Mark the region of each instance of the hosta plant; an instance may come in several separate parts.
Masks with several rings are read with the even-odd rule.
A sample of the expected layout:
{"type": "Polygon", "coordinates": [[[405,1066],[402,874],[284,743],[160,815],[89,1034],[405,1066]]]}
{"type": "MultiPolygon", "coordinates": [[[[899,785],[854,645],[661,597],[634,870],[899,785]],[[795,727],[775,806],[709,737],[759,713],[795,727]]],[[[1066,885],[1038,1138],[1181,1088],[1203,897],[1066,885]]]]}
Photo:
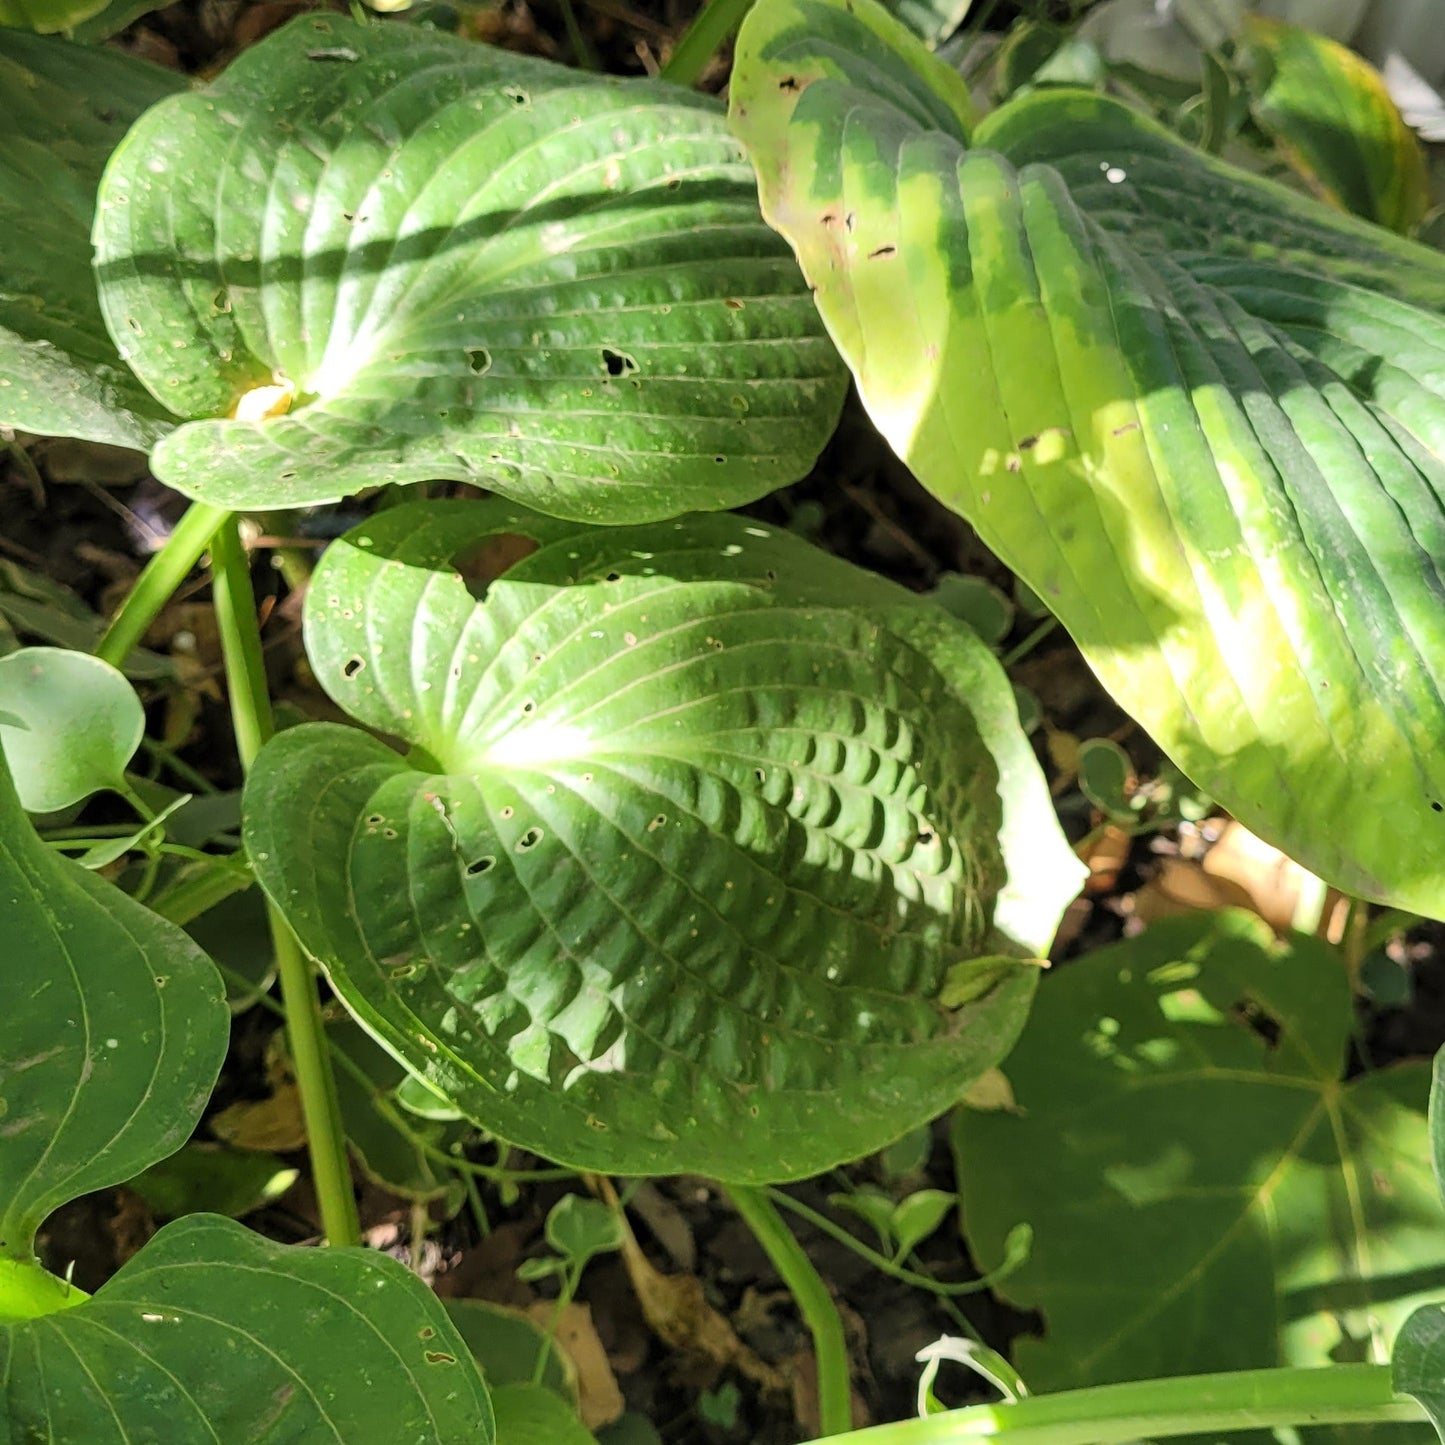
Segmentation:
{"type": "MultiPolygon", "coordinates": [[[[1334,955],[1233,919],[1172,928],[1079,964],[1020,1036],[1059,917],[1079,883],[1002,666],[946,609],[727,508],[805,474],[835,423],[848,371],[893,446],[1059,614],[1105,682],[1199,785],[1355,894],[1441,912],[1439,392],[1434,381],[1445,275],[1433,254],[1207,159],[1113,100],[1038,90],[979,120],[964,83],[870,0],[763,0],[741,37],[731,110],[672,84],[588,75],[409,24],[302,15],[198,88],[122,55],[1,29],[0,425],[133,447],[194,503],[89,657],[46,645],[0,656],[0,905],[0,1440],[585,1442],[568,1375],[531,1327],[440,1303],[398,1263],[361,1250],[350,1162],[419,1205],[458,1197],[477,1137],[599,1175],[698,1172],[719,1180],[799,1300],[815,1338],[823,1432],[851,1423],[843,1326],[766,1189],[888,1146],[968,1096],[1000,1108],[954,1121],[967,1230],[997,1285],[1042,1313],[1051,1338],[1021,1360],[1055,1393],[882,1429],[895,1445],[1015,1433],[1021,1445],[1290,1425],[1419,1422],[1440,1407],[1437,1305],[1400,1317],[1433,1287],[1442,1259],[1420,1170],[1422,1072],[1342,1080],[1347,998],[1334,955]],[[301,1100],[326,1251],[281,1247],[205,1211],[169,1223],[90,1298],[36,1261],[38,1231],[55,1207],[113,1183],[184,1202],[209,1140],[165,1168],[201,1121],[225,1054],[228,1011],[268,997],[266,971],[221,973],[179,922],[224,954],[231,905],[272,939],[288,1045],[274,1052],[301,1100]],[[148,715],[124,673],[174,700],[173,667],[134,644],[205,553],[245,795],[177,795],[136,769],[148,715]],[[276,514],[387,488],[305,579],[304,650],[334,720],[276,727],[237,509],[276,514]],[[1151,1254],[1096,1310],[1109,1346],[1088,1357],[1078,1309],[1110,1247],[1151,1254]],[[98,793],[132,819],[77,842],[76,814],[98,793]],[[475,483],[494,495],[409,502],[396,487],[475,483]],[[322,1020],[316,969],[351,1017],[322,1020]],[[1089,1229],[1051,1191],[1068,1175],[1089,1229]],[[1258,1277],[1230,1289],[1231,1245],[1258,1277]]],[[[547,1233],[568,1298],[592,1252],[627,1238],[609,1205],[554,1210],[547,1233]],[[583,1213],[602,1221],[603,1246],[563,1227],[583,1213]]],[[[866,1198],[900,1273],[953,1197],[866,1198]]],[[[85,613],[33,586],[0,635],[89,643],[85,613]]],[[[960,11],[900,6],[933,36],[960,11]]],[[[0,15],[74,24],[69,6],[0,15]]]]}

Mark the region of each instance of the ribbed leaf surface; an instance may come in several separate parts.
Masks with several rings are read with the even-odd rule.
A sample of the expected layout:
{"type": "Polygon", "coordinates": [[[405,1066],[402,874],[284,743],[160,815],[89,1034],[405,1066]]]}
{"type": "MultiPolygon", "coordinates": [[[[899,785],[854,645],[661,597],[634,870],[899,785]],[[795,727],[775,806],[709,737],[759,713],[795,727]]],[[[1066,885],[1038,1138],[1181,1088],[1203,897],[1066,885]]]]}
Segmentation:
{"type": "Polygon", "coordinates": [[[0,1255],[28,1261],[37,1227],[52,1210],[79,1195],[124,1180],[181,1147],[200,1117],[226,1051],[229,1020],[221,980],[210,960],[180,931],[90,872],[45,847],[26,818],[0,754],[0,912],[6,932],[0,978],[0,1255]]]}
{"type": "Polygon", "coordinates": [[[877,1147],[944,1108],[1013,1042],[1033,987],[1027,968],[961,1010],[938,1000],[949,966],[980,952],[1041,952],[1077,882],[998,664],[972,634],[935,608],[767,528],[728,515],[648,528],[583,530],[493,505],[458,503],[388,510],[329,549],[308,593],[307,647],[320,682],[354,718],[412,744],[408,759],[353,729],[317,724],[281,733],[262,753],[245,794],[246,842],[264,885],[357,1016],[418,1073],[503,1137],[579,1167],[633,1173],[694,1170],[739,1181],[802,1176],[877,1147]]]}
{"type": "Polygon", "coordinates": [[[131,123],[145,108],[184,87],[183,78],[116,52],[0,29],[0,233],[4,238],[4,265],[0,277],[0,423],[41,434],[74,436],[144,449],[171,426],[167,414],[121,361],[100,313],[93,272],[90,236],[97,185],[107,159],[131,123]]]}
{"type": "Polygon", "coordinates": [[[794,245],[874,419],[925,484],[972,522],[986,542],[1055,609],[1109,689],[1192,778],[1258,832],[1343,889],[1429,913],[1445,913],[1445,579],[1445,322],[1445,258],[1196,154],[1122,105],[1088,93],[1040,92],[997,111],[973,136],[936,100],[938,83],[877,42],[886,19],[871,0],[763,0],[745,24],[732,91],[734,120],[759,169],[765,212],[794,245]]]}
{"type": "Polygon", "coordinates": [[[207,91],[157,108],[133,130],[105,177],[96,232],[102,302],[113,334],[149,389],[171,409],[193,420],[156,451],[157,474],[191,495],[232,507],[292,506],[334,499],[367,485],[444,478],[478,481],[553,514],[618,521],[733,505],[794,479],[808,468],[835,420],[845,379],[787,250],[760,220],[753,177],[713,101],[670,86],[603,79],[422,29],[306,16],[249,50],[207,91]],[[242,397],[264,387],[292,388],[289,413],[270,417],[281,393],[242,397]]]}
{"type": "Polygon", "coordinates": [[[253,1445],[436,1445],[440,1442],[492,1445],[495,1437],[485,1386],[463,1341],[432,1291],[394,1260],[363,1250],[279,1246],[222,1217],[193,1215],[165,1228],[88,1302],[0,1330],[0,1439],[69,1445],[211,1445],[243,1441],[253,1445]]]}

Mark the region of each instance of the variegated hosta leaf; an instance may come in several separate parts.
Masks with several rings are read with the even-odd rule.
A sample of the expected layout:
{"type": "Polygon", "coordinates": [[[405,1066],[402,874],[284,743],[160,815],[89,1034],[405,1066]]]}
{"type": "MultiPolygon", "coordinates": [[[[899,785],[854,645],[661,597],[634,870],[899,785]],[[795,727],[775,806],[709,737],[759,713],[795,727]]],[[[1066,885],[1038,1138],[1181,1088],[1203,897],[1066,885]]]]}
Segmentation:
{"type": "Polygon", "coordinates": [[[1007,1050],[1023,1020],[1037,969],[1021,967],[959,1009],[940,1001],[951,968],[978,953],[1041,953],[1078,881],[998,664],[973,634],[935,607],[782,534],[731,515],[600,532],[529,515],[502,503],[461,502],[387,510],[328,550],[308,591],[307,648],[319,681],[352,717],[411,746],[407,758],[354,729],[316,723],[279,734],[261,753],[245,794],[245,840],[262,882],[357,1017],[416,1072],[501,1136],[577,1167],[629,1173],[698,1171],[742,1182],[806,1175],[878,1147],[941,1110],[1007,1050]]]}
{"type": "MultiPolygon", "coordinates": [[[[124,54],[0,28],[0,230],[5,260],[0,272],[0,424],[48,435],[64,435],[144,449],[171,427],[171,419],[120,359],[101,315],[92,266],[91,231],[97,186],[106,161],[132,121],[150,105],[184,87],[184,78],[124,54]]],[[[0,0],[0,26],[19,21],[0,0]]],[[[39,29],[59,27],[43,24],[40,5],[31,16],[39,29]]]]}
{"type": "Polygon", "coordinates": [[[101,296],[109,327],[145,384],[168,408],[191,420],[155,452],[156,473],[191,496],[231,507],[284,507],[332,500],[369,485],[443,478],[477,481],[554,514],[616,522],[733,505],[805,473],[835,421],[845,378],[787,249],[759,218],[753,176],[714,101],[671,86],[605,79],[412,26],[362,25],[331,15],[303,17],[244,53],[209,89],[157,107],[134,128],[104,177],[96,233],[101,296]]]}
{"type": "Polygon", "coordinates": [[[875,421],[924,483],[969,519],[987,543],[1057,611],[1106,685],[1191,778],[1256,831],[1350,893],[1445,915],[1445,504],[1445,258],[1199,155],[1118,103],[1089,93],[1043,92],[1006,105],[972,135],[937,99],[937,66],[899,33],[892,49],[878,42],[889,21],[871,0],[761,0],[744,26],[732,88],[733,119],[759,170],[765,214],[792,242],[875,421]]]}

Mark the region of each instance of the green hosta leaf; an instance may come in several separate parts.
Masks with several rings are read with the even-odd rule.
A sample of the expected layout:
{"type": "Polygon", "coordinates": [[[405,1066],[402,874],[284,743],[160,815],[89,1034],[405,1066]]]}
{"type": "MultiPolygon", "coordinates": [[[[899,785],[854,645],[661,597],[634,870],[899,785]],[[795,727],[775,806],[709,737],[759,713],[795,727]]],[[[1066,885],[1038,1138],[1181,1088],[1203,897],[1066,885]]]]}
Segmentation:
{"type": "Polygon", "coordinates": [[[416,1441],[491,1445],[496,1438],[485,1388],[470,1356],[440,1302],[406,1269],[388,1257],[360,1250],[284,1247],[262,1238],[227,1220],[201,1214],[166,1227],[89,1301],[0,1331],[0,1438],[70,1445],[212,1445],[222,1442],[388,1445],[416,1441]]]}
{"type": "Polygon", "coordinates": [[[1254,117],[1288,159],[1324,200],[1394,230],[1408,232],[1420,222],[1432,203],[1423,149],[1397,109],[1379,73],[1345,46],[1311,31],[1249,15],[1242,30],[1248,54],[1261,74],[1261,91],[1251,106],[1254,117]]]}
{"type": "Polygon", "coordinates": [[[479,1299],[451,1299],[444,1302],[449,1316],[482,1369],[489,1387],[494,1391],[505,1385],[534,1382],[539,1357],[546,1356],[539,1384],[575,1408],[577,1396],[575,1369],[564,1351],[553,1348],[549,1335],[522,1312],[479,1299]]]}
{"type": "Polygon", "coordinates": [[[120,671],[97,658],[57,647],[24,648],[0,659],[0,709],[9,716],[0,726],[0,741],[24,808],[40,814],[62,810],[103,789],[127,790],[123,771],[143,739],[145,718],[139,698],[120,671]]]}
{"type": "Polygon", "coordinates": [[[1197,154],[1117,102],[1081,92],[1041,91],[996,111],[972,138],[938,97],[942,67],[915,47],[870,0],[762,0],[744,24],[731,91],[734,122],[757,164],[765,213],[793,243],[874,420],[923,482],[969,519],[986,542],[1059,614],[1108,688],[1192,779],[1250,827],[1344,890],[1435,915],[1445,909],[1445,463],[1445,258],[1197,154]]]}
{"type": "Polygon", "coordinates": [[[231,507],[292,506],[335,499],[368,485],[443,477],[480,482],[556,515],[620,521],[737,504],[802,475],[828,435],[841,403],[844,376],[787,250],[760,220],[752,174],[712,100],[664,84],[604,79],[423,29],[307,15],[245,52],[209,90],[156,107],[131,133],[104,178],[96,232],[102,306],[125,355],[157,398],[193,422],[165,440],[153,459],[158,476],[194,496],[231,507]],[[290,412],[267,417],[290,388],[290,412]]]}
{"type": "Polygon", "coordinates": [[[1033,1226],[1033,1251],[997,1288],[1020,1307],[1041,1310],[1046,1337],[1017,1341],[1018,1368],[1034,1390],[1273,1365],[1388,1359],[1389,1339],[1418,1300],[1445,1287],[1445,1233],[1428,1163],[1424,1111],[1429,1071],[1412,1063],[1342,1081],[1353,1011],[1344,965],[1325,946],[1302,936],[1282,945],[1254,915],[1231,912],[1156,923],[1142,937],[1075,960],[1041,986],[1028,1026],[1006,1065],[1017,1108],[987,1113],[959,1109],[954,1128],[965,1223],[974,1255],[985,1271],[1003,1260],[1008,1230],[1023,1222],[1033,1226]]]}
{"type": "Polygon", "coordinates": [[[412,744],[408,759],[352,729],[317,724],[284,731],[264,749],[245,793],[245,840],[261,880],[361,1021],[412,1068],[498,1135],[577,1167],[628,1173],[696,1171],[743,1182],[801,1176],[880,1147],[947,1105],[1009,1046],[1035,985],[1029,968],[957,1011],[937,1001],[950,966],[991,940],[1030,956],[1044,948],[1080,874],[1060,835],[1001,670],[981,642],[931,604],[743,518],[722,516],[647,528],[587,530],[491,502],[392,508],[327,551],[308,592],[307,649],[321,685],[357,720],[412,744]]]}
{"type": "Polygon", "coordinates": [[[106,0],[0,0],[0,26],[47,34],[67,30],[95,14],[104,7],[106,0]]]}
{"type": "Polygon", "coordinates": [[[508,1445],[596,1445],[595,1437],[584,1427],[577,1415],[557,1394],[530,1383],[514,1383],[497,1388],[493,1395],[498,1437],[508,1445]]]}
{"type": "Polygon", "coordinates": [[[217,1213],[239,1218],[280,1197],[299,1177],[299,1169],[285,1165],[279,1157],[271,1153],[234,1150],[219,1145],[192,1143],[125,1182],[128,1189],[140,1196],[156,1217],[170,1220],[190,1213],[217,1213]]]}
{"type": "Polygon", "coordinates": [[[229,1018],[216,968],[176,927],[158,918],[113,887],[48,849],[32,830],[0,758],[0,912],[5,928],[5,966],[0,969],[0,1256],[28,1259],[38,1224],[57,1206],[82,1194],[126,1179],[180,1147],[199,1118],[226,1051],[229,1018]]]}
{"type": "Polygon", "coordinates": [[[1445,1307],[1437,1303],[1423,1306],[1411,1315],[1400,1330],[1392,1360],[1394,1387],[1396,1391],[1414,1396],[1428,1413],[1438,1437],[1445,1441],[1445,1307]]]}
{"type": "MultiPolygon", "coordinates": [[[[122,362],[99,311],[90,237],[97,187],[104,164],[132,121],[151,104],[183,88],[184,78],[119,53],[0,29],[0,233],[5,239],[5,264],[0,280],[0,425],[146,449],[171,426],[166,413],[122,362]]],[[[15,0],[0,0],[0,24],[6,24],[5,5],[15,0]]],[[[71,11],[93,11],[98,5],[80,5],[71,11]]]]}

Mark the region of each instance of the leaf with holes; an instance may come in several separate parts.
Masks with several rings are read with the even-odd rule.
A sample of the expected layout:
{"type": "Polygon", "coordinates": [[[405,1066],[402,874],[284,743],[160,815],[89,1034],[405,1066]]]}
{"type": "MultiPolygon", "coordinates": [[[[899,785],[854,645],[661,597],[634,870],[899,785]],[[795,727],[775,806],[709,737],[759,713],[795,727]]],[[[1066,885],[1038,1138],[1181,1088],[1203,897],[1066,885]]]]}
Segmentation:
{"type": "Polygon", "coordinates": [[[125,356],[160,402],[190,420],[155,451],[156,474],[194,497],[229,507],[295,506],[333,500],[366,486],[443,478],[478,482],[554,514],[617,522],[739,504],[805,473],[840,408],[845,377],[789,254],[758,216],[754,178],[714,101],[664,84],[601,78],[418,27],[356,23],[332,15],[302,17],[244,53],[206,92],[174,99],[147,114],[117,152],[103,183],[95,236],[103,307],[125,356]]]}
{"type": "Polygon", "coordinates": [[[53,1441],[58,1445],[120,1445],[124,1442],[163,1441],[168,1445],[212,1445],[216,1442],[394,1445],[401,1441],[494,1443],[495,1435],[486,1390],[465,1344],[432,1291],[394,1260],[366,1250],[283,1247],[216,1216],[194,1215],[164,1228],[92,1298],[32,1319],[0,1326],[0,1439],[53,1441]]]}
{"type": "MultiPolygon", "coordinates": [[[[5,238],[5,265],[0,280],[0,425],[145,449],[172,426],[168,414],[122,362],[101,315],[92,265],[91,229],[98,183],[107,159],[131,123],[148,107],[185,86],[180,76],[116,52],[0,29],[0,232],[5,238]]],[[[4,23],[5,0],[0,0],[0,26],[4,23]]]]}
{"type": "Polygon", "coordinates": [[[45,846],[29,824],[0,754],[0,915],[5,921],[5,967],[0,968],[0,1266],[8,1258],[28,1265],[37,1228],[51,1210],[82,1194],[126,1179],[181,1147],[199,1119],[226,1052],[229,1020],[218,971],[183,933],[105,882],[45,846]]]}
{"type": "Polygon", "coordinates": [[[1078,958],[1041,986],[1026,1031],[1005,1066],[1017,1108],[986,1113],[961,1108],[953,1125],[965,1224],[973,1253],[985,1271],[1004,1260],[1008,1231],[1024,1222],[1033,1227],[1032,1253],[997,1289],[1020,1307],[1042,1311],[1045,1338],[1020,1338],[1016,1364],[1033,1389],[1049,1391],[1121,1380],[1337,1360],[1388,1361],[1390,1340],[1412,1307],[1445,1286],[1445,1234],[1429,1166],[1425,1115],[1429,1070],[1407,1063],[1344,1081],[1352,1024],[1351,992],[1342,963],[1325,945],[1301,935],[1281,944],[1254,914],[1227,912],[1155,923],[1142,937],[1078,958]]]}
{"type": "Polygon", "coordinates": [[[971,132],[955,78],[869,0],[760,0],[743,25],[731,89],[733,121],[757,165],[765,214],[792,242],[872,417],[921,480],[957,511],[1062,619],[1105,684],[1189,777],[1252,829],[1346,892],[1445,917],[1445,458],[1445,257],[1197,153],[1116,101],[1090,93],[1047,90],[1011,101],[971,132]]]}
{"type": "Polygon", "coordinates": [[[576,1167],[629,1174],[695,1171],[742,1182],[803,1176],[880,1147],[941,1110],[1006,1051],[1023,1019],[1036,971],[1024,968],[960,1010],[938,1001],[951,965],[978,951],[1040,952],[1079,882],[1079,866],[1063,842],[1002,672],[984,645],[940,609],[774,530],[731,515],[600,532],[529,515],[502,503],[457,502],[389,509],[328,549],[308,591],[305,640],[317,678],[353,718],[410,744],[407,757],[353,729],[319,723],[283,731],[263,749],[244,795],[245,841],[262,882],[354,1014],[411,1068],[500,1136],[576,1167]]]}

